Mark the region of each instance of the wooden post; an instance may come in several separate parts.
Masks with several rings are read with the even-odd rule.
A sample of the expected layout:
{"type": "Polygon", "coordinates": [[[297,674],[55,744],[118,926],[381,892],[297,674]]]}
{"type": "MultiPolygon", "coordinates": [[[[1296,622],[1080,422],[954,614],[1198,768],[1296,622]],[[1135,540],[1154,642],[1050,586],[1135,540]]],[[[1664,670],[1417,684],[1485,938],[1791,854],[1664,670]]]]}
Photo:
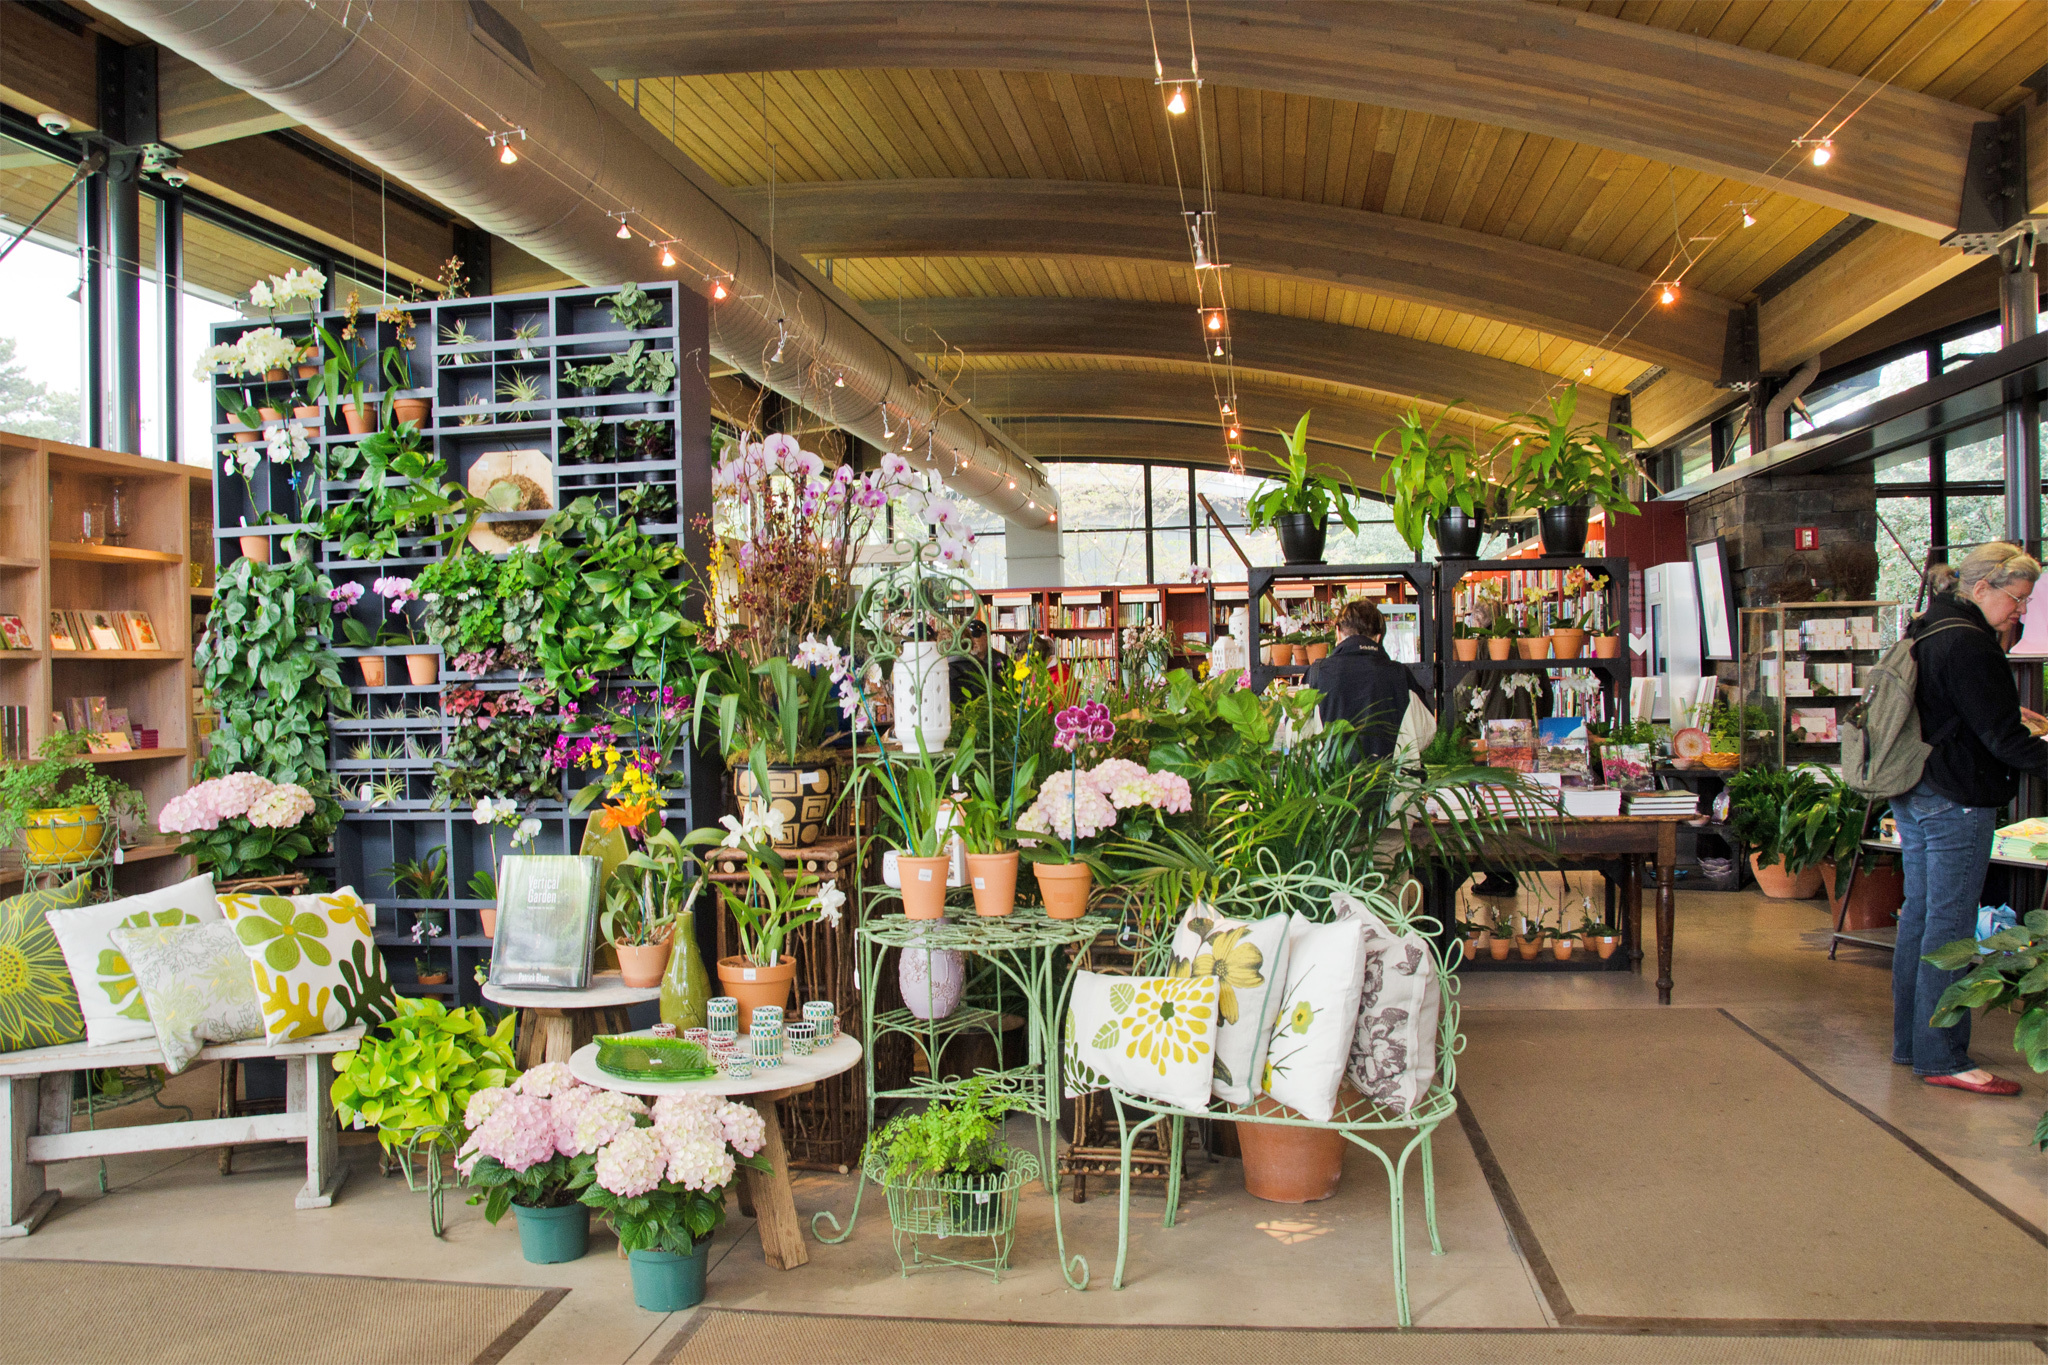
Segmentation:
{"type": "MultiPolygon", "coordinates": [[[[298,1209],[331,1207],[336,1192],[347,1179],[348,1169],[338,1163],[339,1132],[331,1095],[333,1077],[332,1054],[319,1053],[288,1060],[288,1089],[288,1096],[296,1098],[306,1124],[306,1183],[294,1200],[298,1209]]],[[[430,1153],[430,1158],[438,1160],[438,1154],[430,1153]]]]}
{"type": "Polygon", "coordinates": [[[785,1090],[767,1092],[745,1097],[762,1117],[766,1136],[760,1154],[770,1161],[773,1170],[766,1172],[744,1167],[744,1178],[756,1212],[758,1230],[767,1262],[778,1269],[789,1270],[808,1263],[800,1221],[794,1207],[787,1156],[776,1111],[776,1101],[811,1089],[807,1085],[785,1090]]]}
{"type": "MultiPolygon", "coordinates": [[[[57,1202],[58,1192],[46,1188],[44,1168],[28,1162],[28,1139],[36,1130],[39,1113],[39,1076],[17,1076],[0,1081],[0,1141],[6,1142],[6,1161],[0,1171],[0,1238],[25,1237],[47,1216],[57,1202]]],[[[69,1083],[69,1072],[62,1077],[69,1083]]]]}

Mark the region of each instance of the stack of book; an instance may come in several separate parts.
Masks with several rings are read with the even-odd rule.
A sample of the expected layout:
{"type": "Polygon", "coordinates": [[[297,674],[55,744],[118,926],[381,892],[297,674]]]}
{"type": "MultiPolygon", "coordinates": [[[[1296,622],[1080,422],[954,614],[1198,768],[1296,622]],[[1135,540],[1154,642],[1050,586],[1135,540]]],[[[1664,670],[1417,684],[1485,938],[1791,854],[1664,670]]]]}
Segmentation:
{"type": "Polygon", "coordinates": [[[1992,856],[1996,858],[2031,861],[2048,861],[2048,821],[2040,818],[2029,818],[1996,830],[1992,856]]]}
{"type": "Polygon", "coordinates": [[[1698,794],[1687,790],[1627,793],[1625,797],[1625,808],[1629,815],[1696,815],[1698,811],[1698,794]]]}

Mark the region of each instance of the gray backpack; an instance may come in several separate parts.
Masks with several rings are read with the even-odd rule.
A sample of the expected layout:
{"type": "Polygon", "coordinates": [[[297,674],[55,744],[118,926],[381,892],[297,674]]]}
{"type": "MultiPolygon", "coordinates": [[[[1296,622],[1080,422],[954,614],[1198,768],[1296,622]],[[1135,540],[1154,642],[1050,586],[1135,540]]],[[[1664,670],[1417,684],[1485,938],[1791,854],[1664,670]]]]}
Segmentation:
{"type": "Polygon", "coordinates": [[[1850,788],[1869,799],[1887,799],[1911,790],[1920,780],[1931,747],[1922,736],[1917,709],[1917,663],[1913,651],[1916,644],[1950,628],[1975,629],[1967,621],[1953,620],[1934,625],[1915,638],[1900,641],[1869,671],[1862,697],[1841,716],[1840,727],[1843,779],[1850,788]]]}

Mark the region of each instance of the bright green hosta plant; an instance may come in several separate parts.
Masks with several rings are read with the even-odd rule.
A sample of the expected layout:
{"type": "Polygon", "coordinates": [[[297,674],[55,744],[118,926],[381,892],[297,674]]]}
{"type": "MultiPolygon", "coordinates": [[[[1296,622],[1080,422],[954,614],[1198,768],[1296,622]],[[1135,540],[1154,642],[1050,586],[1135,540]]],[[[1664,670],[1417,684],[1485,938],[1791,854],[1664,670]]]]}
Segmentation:
{"type": "Polygon", "coordinates": [[[479,1090],[508,1085],[517,1071],[512,1049],[514,1018],[509,1012],[494,1029],[480,1011],[466,1007],[450,1010],[433,997],[399,997],[397,1017],[367,1034],[356,1050],[338,1055],[339,1070],[330,1092],[341,1120],[353,1127],[375,1127],[386,1150],[396,1149],[417,1128],[445,1128],[452,1142],[459,1143],[463,1115],[472,1096],[479,1090]]]}

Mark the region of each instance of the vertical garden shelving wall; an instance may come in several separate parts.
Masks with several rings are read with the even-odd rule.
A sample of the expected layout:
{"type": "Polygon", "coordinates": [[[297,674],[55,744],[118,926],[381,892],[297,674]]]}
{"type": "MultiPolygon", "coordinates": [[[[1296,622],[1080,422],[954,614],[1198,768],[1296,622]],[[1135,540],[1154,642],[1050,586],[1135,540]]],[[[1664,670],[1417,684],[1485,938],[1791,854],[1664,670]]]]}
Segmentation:
{"type": "MultiPolygon", "coordinates": [[[[697,534],[689,519],[709,512],[710,417],[700,364],[708,354],[708,317],[701,297],[664,281],[643,286],[661,308],[651,326],[625,330],[600,301],[612,288],[413,302],[404,306],[414,321],[406,395],[432,398],[422,442],[448,463],[450,479],[465,484],[472,464],[490,451],[539,450],[555,465],[557,508],[585,495],[616,512],[621,494],[652,485],[670,490],[668,510],[639,519],[644,534],[688,544],[697,534]],[[679,378],[666,395],[627,391],[616,381],[603,392],[565,388],[562,370],[626,351],[636,343],[674,356],[679,378]],[[564,463],[571,418],[608,427],[607,458],[564,463]],[[515,379],[529,381],[538,392],[513,399],[503,394],[515,379]],[[631,423],[664,423],[660,435],[631,423]]],[[[491,951],[478,914],[490,904],[467,893],[472,872],[491,867],[491,834],[464,809],[433,809],[433,770],[451,731],[442,701],[450,687],[472,685],[486,692],[517,689],[522,674],[459,675],[442,659],[436,682],[415,686],[398,657],[389,657],[386,686],[369,687],[354,660],[369,653],[395,656],[428,648],[350,648],[336,623],[336,645],[355,713],[329,715],[329,762],[346,810],[327,873],[337,885],[351,885],[376,906],[376,932],[399,990],[475,1002],[474,969],[491,951]],[[399,896],[387,876],[392,861],[423,858],[445,847],[450,894],[426,901],[399,896]],[[412,932],[421,910],[445,910],[447,931],[416,948],[412,932]],[[419,985],[415,956],[449,972],[447,985],[419,985]],[[403,790],[397,800],[365,800],[365,786],[382,780],[403,790]]],[[[357,582],[366,590],[354,616],[374,631],[384,608],[370,587],[382,575],[413,577],[448,550],[419,538],[402,538],[392,559],[348,559],[337,542],[317,542],[322,509],[356,496],[353,479],[322,484],[320,454],[362,439],[347,433],[338,410],[327,410],[315,438],[316,456],[294,469],[266,464],[259,468],[253,508],[239,477],[216,477],[216,530],[223,570],[239,553],[241,536],[263,536],[281,549],[289,536],[317,544],[318,567],[336,583],[357,582]],[[284,519],[269,526],[244,525],[266,512],[284,519]]],[[[557,797],[529,809],[544,825],[535,852],[575,852],[586,820],[567,809],[571,778],[557,797]]],[[[255,403],[284,411],[293,388],[303,397],[306,380],[269,384],[222,378],[218,388],[247,389],[255,403]]],[[[365,307],[356,324],[378,353],[398,341],[398,326],[365,307]]],[[[253,320],[215,327],[214,341],[228,342],[271,321],[253,320]]],[[[287,336],[311,338],[311,322],[303,313],[274,320],[287,336]]],[[[232,447],[234,424],[215,425],[216,459],[232,447]]],[[[692,791],[676,791],[668,808],[689,822],[692,791]]],[[[345,317],[330,310],[320,322],[338,336],[345,317]]],[[[373,358],[363,364],[366,383],[385,381],[373,358]]],[[[382,410],[392,394],[372,387],[364,396],[382,410]]],[[[693,798],[701,803],[710,792],[700,779],[693,798]]]]}

